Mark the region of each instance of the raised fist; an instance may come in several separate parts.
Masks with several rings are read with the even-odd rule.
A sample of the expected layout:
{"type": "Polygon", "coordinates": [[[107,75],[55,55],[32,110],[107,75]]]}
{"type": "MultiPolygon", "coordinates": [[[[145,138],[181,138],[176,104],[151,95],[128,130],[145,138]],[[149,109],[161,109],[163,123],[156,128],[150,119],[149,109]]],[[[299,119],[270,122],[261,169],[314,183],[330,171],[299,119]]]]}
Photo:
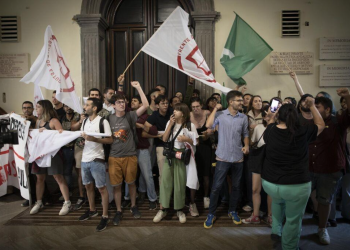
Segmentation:
{"type": "Polygon", "coordinates": [[[345,88],[340,88],[337,90],[337,94],[341,97],[349,96],[350,94],[349,89],[345,88]]]}

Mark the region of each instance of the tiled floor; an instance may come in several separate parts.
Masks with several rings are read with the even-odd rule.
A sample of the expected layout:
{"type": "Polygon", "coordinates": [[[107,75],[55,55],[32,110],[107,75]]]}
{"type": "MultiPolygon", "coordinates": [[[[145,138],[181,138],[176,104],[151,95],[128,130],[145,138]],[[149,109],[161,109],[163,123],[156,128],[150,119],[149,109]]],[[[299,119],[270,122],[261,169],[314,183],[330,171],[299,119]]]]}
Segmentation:
{"type": "MultiPolygon", "coordinates": [[[[0,249],[36,249],[34,250],[62,249],[66,250],[71,249],[143,249],[151,250],[162,249],[178,249],[182,250],[189,249],[262,249],[280,249],[270,239],[270,228],[262,227],[213,227],[210,231],[203,228],[195,227],[114,227],[111,223],[107,230],[100,233],[95,233],[95,226],[86,226],[82,225],[72,226],[25,226],[21,225],[11,226],[5,226],[4,223],[25,209],[20,206],[22,200],[16,195],[9,195],[0,198],[0,249]]],[[[317,227],[307,216],[304,222],[300,245],[301,249],[349,249],[350,241],[350,225],[345,223],[339,223],[337,228],[330,228],[329,231],[331,238],[331,245],[327,246],[318,245],[316,233],[317,227]]]]}

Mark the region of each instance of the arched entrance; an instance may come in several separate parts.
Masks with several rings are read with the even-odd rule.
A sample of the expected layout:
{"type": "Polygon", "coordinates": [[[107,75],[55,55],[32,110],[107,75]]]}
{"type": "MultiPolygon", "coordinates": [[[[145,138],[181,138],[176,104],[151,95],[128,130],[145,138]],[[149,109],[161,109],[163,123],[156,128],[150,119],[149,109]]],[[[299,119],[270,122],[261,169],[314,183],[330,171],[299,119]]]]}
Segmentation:
{"type": "MultiPolygon", "coordinates": [[[[81,27],[82,86],[84,97],[90,88],[96,87],[102,90],[105,86],[115,87],[117,76],[123,72],[125,68],[133,57],[147,40],[168,16],[174,8],[174,4],[178,4],[188,12],[192,18],[191,26],[194,31],[194,36],[201,51],[209,67],[214,73],[214,24],[219,15],[214,9],[214,5],[213,0],[170,0],[166,1],[156,0],[130,0],[126,1],[118,0],[83,0],[80,14],[73,17],[81,27]],[[119,15],[118,11],[123,9],[127,11],[130,2],[135,4],[142,2],[142,6],[132,10],[133,12],[138,11],[138,15],[133,15],[136,17],[127,17],[123,16],[124,12],[119,15]],[[124,39],[126,39],[124,43],[125,48],[119,49],[119,43],[124,39]]],[[[171,95],[177,90],[177,82],[187,83],[187,77],[174,71],[167,66],[148,57],[144,54],[134,62],[133,68],[128,73],[126,81],[137,79],[142,83],[145,91],[153,87],[158,83],[167,83],[171,95]]],[[[213,89],[196,81],[196,88],[200,89],[202,98],[208,97],[212,93],[213,89]]],[[[130,94],[131,90],[125,90],[130,94]]]]}

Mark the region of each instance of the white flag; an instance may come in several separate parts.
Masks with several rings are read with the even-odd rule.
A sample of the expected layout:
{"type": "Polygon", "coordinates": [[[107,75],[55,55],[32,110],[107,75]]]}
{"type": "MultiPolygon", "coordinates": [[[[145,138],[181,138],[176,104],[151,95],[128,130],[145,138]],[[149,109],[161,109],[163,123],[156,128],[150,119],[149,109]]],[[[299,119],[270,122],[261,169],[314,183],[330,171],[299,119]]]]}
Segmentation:
{"type": "Polygon", "coordinates": [[[37,102],[44,99],[40,86],[36,84],[34,84],[34,108],[33,115],[36,116],[37,116],[36,110],[36,106],[37,102]]]}
{"type": "Polygon", "coordinates": [[[173,67],[211,87],[218,89],[224,93],[226,93],[232,90],[223,86],[216,81],[208,66],[187,26],[188,25],[189,15],[181,7],[177,7],[144,46],[141,50],[160,61],[173,67]]]}
{"type": "Polygon", "coordinates": [[[44,39],[44,45],[39,55],[32,66],[30,70],[20,81],[28,84],[31,82],[52,90],[56,90],[56,99],[65,104],[79,113],[82,113],[82,108],[75,92],[75,88],[74,83],[71,77],[70,72],[63,55],[59,47],[58,42],[52,31],[51,26],[46,27],[44,39]]]}

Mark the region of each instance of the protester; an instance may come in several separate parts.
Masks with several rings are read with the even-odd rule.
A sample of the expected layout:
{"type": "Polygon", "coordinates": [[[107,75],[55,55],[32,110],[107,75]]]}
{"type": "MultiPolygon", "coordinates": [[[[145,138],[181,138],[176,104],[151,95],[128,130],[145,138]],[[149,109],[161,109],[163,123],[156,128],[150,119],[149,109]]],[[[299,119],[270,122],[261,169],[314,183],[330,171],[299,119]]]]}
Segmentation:
{"type": "Polygon", "coordinates": [[[307,96],[305,106],[311,110],[315,125],[300,126],[297,112],[293,104],[286,104],[281,106],[277,113],[273,113],[269,110],[268,116],[270,120],[267,128],[264,134],[264,140],[266,144],[266,154],[262,170],[262,184],[264,189],[272,198],[272,230],[271,239],[280,241],[282,236],[282,249],[298,249],[298,245],[301,231],[302,219],[311,190],[310,176],[307,167],[309,161],[308,152],[308,144],[316,139],[316,138],[323,130],[325,126],[321,116],[315,106],[313,98],[307,96]],[[274,123],[275,118],[278,113],[278,124],[274,123]],[[284,217],[286,215],[286,222],[282,228],[284,217]]]}
{"type": "Polygon", "coordinates": [[[106,87],[103,92],[104,101],[103,104],[103,108],[109,111],[111,115],[115,113],[115,111],[114,107],[109,101],[114,94],[115,93],[114,89],[110,88],[111,87],[106,87]]]}
{"type": "Polygon", "coordinates": [[[214,97],[209,97],[206,102],[206,105],[205,106],[207,110],[211,113],[214,110],[218,103],[216,98],[214,97]]]}
{"type": "Polygon", "coordinates": [[[245,115],[247,113],[249,104],[251,99],[254,96],[248,93],[247,93],[243,95],[243,100],[242,111],[245,115]]]}
{"type": "Polygon", "coordinates": [[[310,144],[309,154],[310,156],[309,169],[312,174],[312,190],[316,190],[316,200],[313,199],[315,209],[317,207],[319,226],[318,232],[319,238],[321,244],[330,244],[330,239],[326,227],[332,203],[335,202],[335,195],[336,191],[345,169],[345,144],[346,132],[350,125],[350,114],[349,110],[350,104],[350,94],[348,88],[341,88],[337,90],[339,96],[343,97],[346,101],[348,109],[340,115],[332,116],[332,110],[333,104],[331,100],[325,97],[318,97],[315,102],[316,106],[322,117],[327,127],[317,139],[316,141],[310,144]]]}
{"type": "Polygon", "coordinates": [[[205,222],[204,223],[204,228],[211,228],[216,218],[215,216],[219,193],[226,179],[227,172],[231,171],[231,177],[232,185],[230,197],[230,201],[228,214],[232,219],[234,224],[242,224],[241,219],[238,215],[237,210],[237,204],[240,197],[240,180],[242,175],[243,165],[243,154],[249,154],[249,144],[248,121],[247,116],[239,112],[242,108],[243,101],[242,92],[236,91],[230,91],[227,95],[228,108],[225,110],[220,112],[216,115],[217,110],[221,108],[221,104],[218,104],[208,118],[205,126],[213,130],[218,124],[218,131],[219,139],[216,154],[217,163],[215,169],[215,171],[210,199],[209,213],[205,222]],[[241,137],[244,137],[244,147],[242,144],[241,137]]]}
{"type": "MultiPolygon", "coordinates": [[[[186,167],[184,163],[181,159],[171,157],[164,160],[163,173],[160,189],[160,202],[162,205],[162,209],[160,209],[155,217],[154,216],[153,222],[157,223],[161,221],[166,215],[170,206],[170,200],[173,193],[174,201],[174,208],[177,212],[177,216],[181,224],[186,222],[186,215],[182,212],[185,205],[186,189],[186,167]]],[[[163,141],[170,143],[168,151],[183,152],[185,148],[185,142],[195,146],[198,143],[191,138],[197,140],[198,136],[196,129],[193,123],[190,122],[190,111],[186,104],[182,103],[177,103],[174,108],[174,113],[167,123],[165,132],[163,136],[163,141]],[[188,130],[192,132],[194,136],[189,136],[188,130]]]]}
{"type": "Polygon", "coordinates": [[[183,102],[183,94],[181,92],[177,92],[176,91],[175,96],[179,98],[180,102],[183,102]]]}
{"type": "Polygon", "coordinates": [[[137,138],[135,125],[138,117],[142,115],[147,109],[149,105],[148,101],[138,81],[133,82],[131,82],[131,86],[135,88],[140,95],[143,105],[136,110],[135,111],[125,112],[126,103],[125,96],[119,93],[113,96],[110,101],[115,105],[115,115],[110,115],[108,119],[110,123],[113,134],[113,142],[112,144],[108,162],[109,170],[108,169],[111,184],[114,188],[114,199],[117,207],[117,211],[113,220],[114,225],[119,225],[122,218],[123,217],[121,203],[122,194],[121,190],[123,179],[128,186],[131,200],[131,206],[130,211],[134,218],[138,219],[142,216],[136,205],[136,184],[135,184],[137,173],[137,163],[136,142],[137,138]]]}
{"type": "MultiPolygon", "coordinates": [[[[324,91],[319,92],[316,96],[316,98],[319,97],[325,97],[329,99],[333,102],[331,95],[324,91]]],[[[336,109],[334,103],[333,104],[332,109],[331,111],[334,116],[336,113],[336,109]]]]}
{"type": "Polygon", "coordinates": [[[156,86],[157,87],[155,88],[160,90],[160,94],[166,96],[167,94],[167,90],[166,86],[159,84],[156,86]]]}
{"type": "Polygon", "coordinates": [[[150,104],[147,110],[147,114],[150,115],[152,115],[153,112],[157,110],[158,110],[158,108],[155,102],[155,100],[160,94],[160,90],[156,88],[151,90],[150,90],[148,95],[149,99],[148,99],[150,104]]]}
{"type": "Polygon", "coordinates": [[[81,170],[82,174],[82,181],[85,186],[89,203],[89,209],[78,219],[82,222],[98,215],[95,205],[95,195],[94,184],[101,194],[103,213],[99,224],[96,228],[96,231],[102,231],[106,228],[109,221],[108,214],[108,204],[109,200],[108,195],[108,191],[106,187],[105,153],[102,144],[110,144],[114,141],[111,136],[111,130],[107,120],[97,115],[97,114],[102,108],[102,101],[97,98],[89,98],[84,106],[85,113],[89,116],[84,121],[81,129],[83,137],[85,140],[85,144],[82,156],[81,170]],[[103,138],[95,136],[90,136],[86,134],[88,132],[106,133],[106,137],[103,138]]]}
{"type": "Polygon", "coordinates": [[[200,91],[198,89],[194,89],[192,93],[192,98],[196,97],[200,98],[200,91]]]}
{"type": "Polygon", "coordinates": [[[217,103],[221,104],[221,95],[218,93],[214,93],[210,96],[213,97],[217,100],[217,103]]]}
{"type": "MultiPolygon", "coordinates": [[[[212,144],[211,141],[210,136],[207,132],[206,122],[210,112],[202,109],[203,104],[200,98],[191,98],[191,107],[192,111],[190,114],[190,119],[192,124],[196,127],[197,133],[199,137],[199,143],[196,147],[196,151],[195,156],[197,168],[198,176],[203,178],[203,184],[204,196],[203,200],[205,209],[208,209],[210,201],[209,196],[210,183],[211,165],[212,144]]],[[[194,202],[195,198],[196,190],[191,189],[191,199],[190,210],[191,216],[198,216],[199,214],[195,203],[194,202]]]]}
{"type": "Polygon", "coordinates": [[[65,112],[63,107],[63,103],[62,103],[56,99],[56,91],[53,91],[52,98],[52,104],[54,105],[54,109],[56,112],[58,116],[59,121],[65,114],[65,112]]]}
{"type": "MultiPolygon", "coordinates": [[[[58,184],[61,192],[64,198],[64,203],[62,208],[59,213],[59,215],[64,215],[68,214],[71,206],[71,202],[69,198],[69,192],[67,184],[63,176],[64,168],[60,151],[51,159],[51,166],[42,167],[38,167],[34,161],[32,168],[32,173],[36,175],[37,179],[36,186],[36,196],[37,200],[30,212],[31,215],[38,213],[40,209],[44,207],[42,199],[44,192],[46,175],[52,175],[58,184]]],[[[61,133],[63,130],[60,122],[51,102],[47,100],[39,100],[36,105],[36,110],[38,118],[35,128],[38,128],[40,132],[47,130],[57,130],[61,133]]]]}
{"type": "Polygon", "coordinates": [[[176,96],[172,97],[169,101],[171,107],[174,108],[174,106],[178,103],[180,103],[180,99],[176,96]]]}

